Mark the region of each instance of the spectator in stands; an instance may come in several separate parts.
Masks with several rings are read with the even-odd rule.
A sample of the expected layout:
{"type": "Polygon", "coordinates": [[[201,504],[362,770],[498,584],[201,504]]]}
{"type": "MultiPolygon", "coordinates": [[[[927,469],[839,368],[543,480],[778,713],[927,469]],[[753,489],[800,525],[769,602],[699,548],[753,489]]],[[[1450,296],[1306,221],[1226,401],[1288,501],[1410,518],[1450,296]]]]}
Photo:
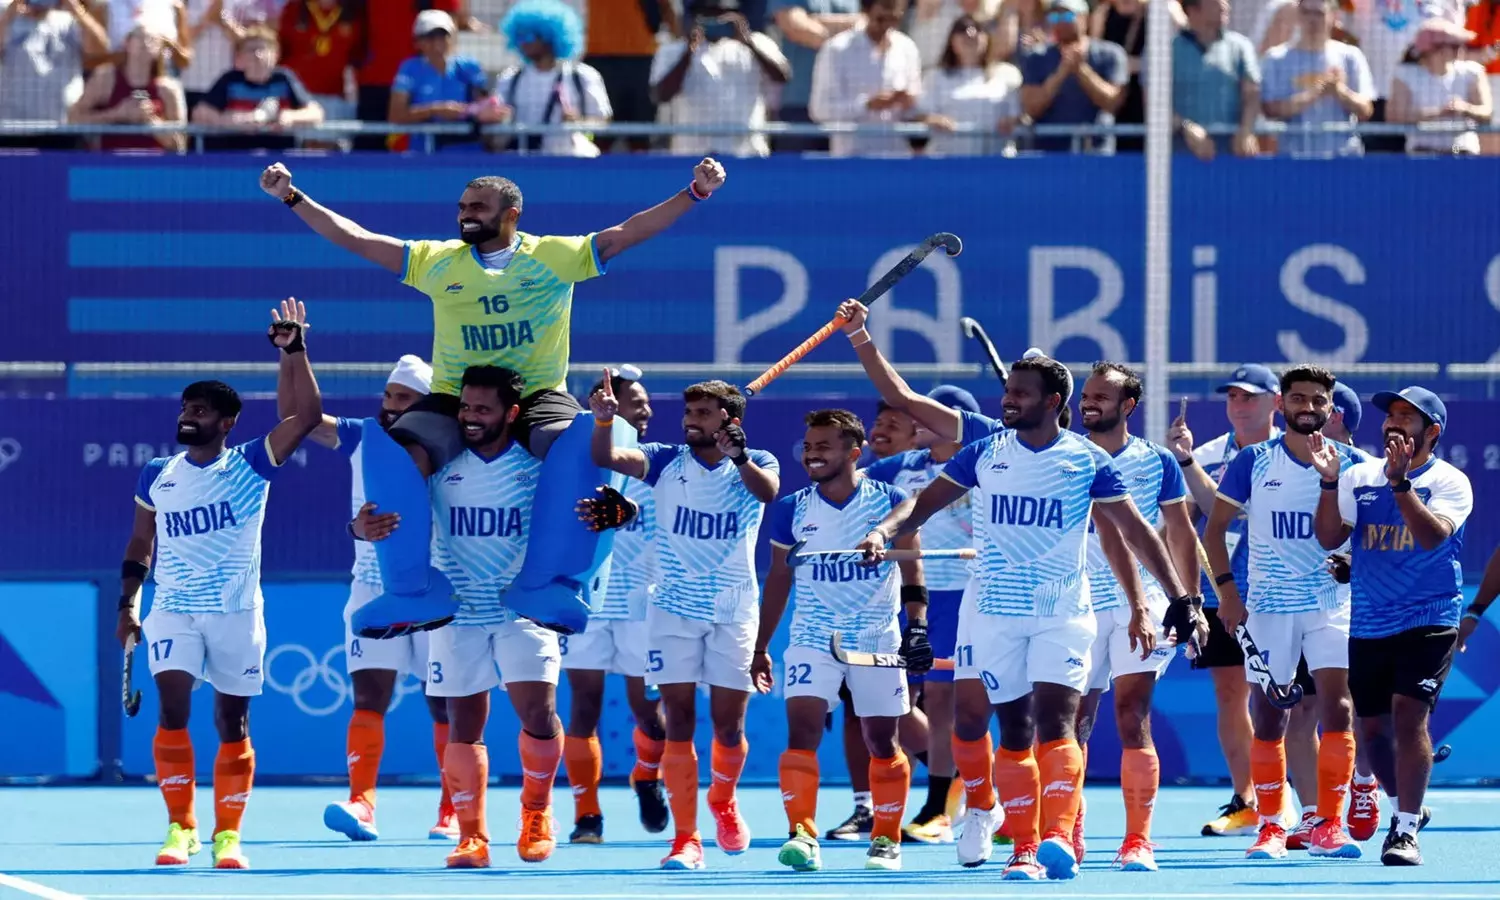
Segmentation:
{"type": "MultiPolygon", "coordinates": [[[[83,94],[70,110],[68,120],[81,124],[126,124],[145,125],[184,124],[186,117],[183,89],[178,80],[166,74],[161,37],[137,27],[126,37],[122,62],[104,64],[93,69],[83,94]]],[[[160,132],[153,135],[104,134],[90,143],[104,150],[127,149],[165,149],[180,153],[187,145],[182,132],[160,132]]]]}
{"type": "Polygon", "coordinates": [[[1209,161],[1220,151],[1231,151],[1238,156],[1255,156],[1261,152],[1255,130],[1261,107],[1260,67],[1255,48],[1246,36],[1227,30],[1230,13],[1229,0],[1182,0],[1188,25],[1173,40],[1173,109],[1177,148],[1185,148],[1201,160],[1209,161]],[[1238,126],[1234,134],[1210,135],[1208,128],[1238,126]]]}
{"type": "MultiPolygon", "coordinates": [[[[672,0],[589,0],[587,7],[589,17],[584,62],[600,73],[613,109],[613,120],[624,123],[655,123],[658,109],[652,97],[650,80],[652,61],[657,49],[657,35],[664,27],[671,36],[681,36],[683,32],[672,0]]],[[[645,135],[622,139],[625,145],[637,152],[649,149],[654,141],[645,135]]],[[[600,137],[600,149],[608,150],[616,142],[614,137],[600,137]]]]}
{"type": "MultiPolygon", "coordinates": [[[[737,0],[688,0],[688,38],[675,38],[658,49],[651,71],[651,82],[657,103],[668,105],[672,122],[677,125],[722,125],[756,129],[766,122],[767,96],[790,79],[791,67],[774,40],[762,33],[753,32],[737,0]]],[[[771,151],[764,135],[673,135],[671,149],[674,154],[699,157],[715,155],[766,156],[771,151]]]]}
{"type": "Polygon", "coordinates": [[[919,118],[935,132],[925,150],[930,155],[955,156],[979,155],[1014,149],[1009,138],[1021,115],[1019,96],[1021,74],[1010,63],[989,63],[989,37],[981,22],[967,14],[956,19],[950,29],[947,47],[937,67],[926,73],[918,106],[919,118]],[[981,137],[951,134],[956,127],[967,127],[982,132],[981,137]]]}
{"type": "MultiPolygon", "coordinates": [[[[179,70],[185,70],[192,62],[191,37],[185,4],[180,0],[95,0],[93,10],[95,16],[105,28],[108,35],[108,53],[119,55],[123,50],[125,38],[136,28],[143,28],[160,38],[171,63],[179,70]]],[[[89,61],[93,64],[106,61],[101,57],[89,61]]]]}
{"type": "MultiPolygon", "coordinates": [[[[1492,99],[1500,94],[1500,0],[1480,0],[1467,11],[1467,28],[1476,35],[1470,46],[1468,57],[1485,66],[1492,99]]],[[[1500,133],[1487,133],[1480,135],[1481,152],[1487,155],[1500,155],[1500,133]]],[[[1500,127],[1500,103],[1491,102],[1495,110],[1491,123],[1500,127]]]]}
{"type": "Polygon", "coordinates": [[[284,149],[294,145],[294,139],[280,133],[287,129],[320,124],[324,113],[295,74],[277,65],[279,46],[275,32],[265,25],[248,28],[235,47],[235,68],[224,74],[191,112],[193,124],[227,126],[251,133],[243,137],[211,138],[205,140],[205,148],[217,150],[266,149],[284,149]]]}
{"type": "MultiPolygon", "coordinates": [[[[857,27],[863,27],[860,0],[771,0],[769,8],[781,37],[780,47],[791,68],[791,78],[782,90],[778,105],[780,121],[795,124],[808,124],[813,122],[809,112],[813,72],[818,51],[834,36],[857,27]]],[[[829,145],[826,138],[787,136],[776,141],[776,150],[793,152],[826,151],[829,145]]]]}
{"type": "MultiPolygon", "coordinates": [[[[1126,53],[1119,45],[1110,41],[1091,39],[1084,31],[1088,10],[1085,0],[1049,0],[1045,20],[1050,29],[1050,41],[1045,45],[1032,47],[1021,56],[1020,68],[1023,75],[1022,104],[1026,115],[1039,125],[1110,124],[1125,100],[1129,74],[1126,53]]],[[[1034,149],[1052,151],[1080,150],[1112,154],[1115,145],[1112,138],[1035,137],[1034,149]]]]}
{"type": "MultiPolygon", "coordinates": [[[[1129,78],[1125,88],[1125,96],[1114,118],[1118,124],[1144,125],[1145,119],[1144,95],[1141,84],[1142,54],[1146,45],[1148,28],[1146,0],[1107,0],[1097,5],[1090,16],[1089,32],[1092,39],[1107,41],[1121,46],[1126,53],[1129,78]]],[[[1140,152],[1144,146],[1144,137],[1122,136],[1117,139],[1117,150],[1125,152],[1140,152]]],[[[1166,0],[1175,27],[1180,31],[1187,23],[1177,0],[1166,0]]]]}
{"type": "MultiPolygon", "coordinates": [[[[1463,48],[1475,39],[1475,34],[1445,19],[1424,20],[1417,33],[1407,62],[1397,67],[1389,96],[1388,120],[1397,123],[1439,122],[1455,124],[1484,124],[1491,120],[1494,110],[1488,81],[1480,62],[1458,59],[1463,48]]],[[[1480,153],[1478,134],[1472,130],[1459,133],[1407,135],[1406,145],[1407,153],[1473,155],[1480,153]]]]}
{"type": "Polygon", "coordinates": [[[186,0],[186,14],[188,42],[192,49],[191,64],[182,70],[181,79],[189,110],[195,106],[218,79],[233,67],[233,48],[246,29],[252,25],[274,23],[278,0],[186,0]]]}
{"type": "MultiPolygon", "coordinates": [[[[895,124],[911,117],[922,88],[921,60],[915,43],[897,28],[906,12],[906,0],[862,0],[863,26],[845,31],[829,39],[817,53],[814,67],[809,112],[812,119],[824,125],[851,123],[866,125],[895,124]]],[[[833,156],[874,156],[909,155],[911,146],[904,136],[895,135],[839,135],[831,137],[830,149],[833,156]]]]}
{"type": "MultiPolygon", "coordinates": [[[[363,24],[366,54],[357,72],[358,96],[356,114],[359,121],[385,123],[389,109],[392,84],[402,63],[412,56],[414,25],[419,12],[431,9],[449,13],[462,30],[476,32],[487,30],[483,23],[468,14],[467,0],[369,0],[364,11],[363,24]]],[[[386,149],[387,143],[385,136],[368,136],[355,141],[355,147],[362,149],[386,149]]]]}
{"type": "Polygon", "coordinates": [[[910,19],[904,30],[917,45],[925,76],[939,65],[948,48],[954,22],[961,17],[969,17],[987,27],[995,19],[1000,7],[1000,0],[916,0],[911,12],[910,19]]]}
{"type": "MultiPolygon", "coordinates": [[[[387,120],[396,124],[452,123],[459,122],[495,122],[500,120],[499,104],[490,101],[488,77],[476,60],[453,54],[456,25],[450,14],[437,10],[426,10],[419,14],[414,24],[414,36],[420,53],[402,62],[392,86],[387,120]]],[[[478,135],[464,136],[440,136],[435,142],[441,146],[474,142],[478,135]]],[[[387,140],[388,149],[408,150],[410,140],[404,135],[391,135],[387,140]]]]}
{"type": "MultiPolygon", "coordinates": [[[[1347,17],[1350,29],[1358,39],[1358,45],[1371,77],[1371,92],[1373,107],[1369,122],[1388,123],[1387,103],[1396,69],[1413,42],[1424,17],[1436,13],[1423,11],[1423,7],[1431,7],[1434,0],[1361,0],[1353,5],[1352,14],[1347,17]]],[[[1369,135],[1364,140],[1365,151],[1399,153],[1404,149],[1405,137],[1401,135],[1369,135]]],[[[1468,0],[1452,0],[1451,6],[1456,10],[1461,9],[1468,0]]],[[[1463,16],[1460,12],[1454,18],[1456,24],[1462,24],[1463,16]]]]}
{"type": "MultiPolygon", "coordinates": [[[[583,42],[582,20],[574,9],[559,0],[522,0],[510,9],[500,27],[512,49],[521,54],[524,63],[504,70],[496,84],[498,120],[530,125],[569,123],[608,123],[614,114],[602,75],[588,64],[577,61],[583,42]]],[[[500,146],[515,146],[530,152],[579,157],[597,157],[601,150],[583,131],[544,135],[525,135],[501,142],[500,146]]]]}
{"type": "MultiPolygon", "coordinates": [[[[65,121],[69,107],[82,94],[84,57],[107,51],[107,32],[79,0],[61,0],[55,3],[44,0],[13,0],[0,16],[0,119],[58,123],[65,121]]],[[[54,149],[75,148],[79,143],[71,136],[45,135],[31,136],[0,136],[0,145],[54,149]]]]}
{"type": "Polygon", "coordinates": [[[356,119],[356,104],[346,89],[348,72],[364,52],[363,5],[359,0],[290,0],[282,11],[279,22],[278,37],[282,49],[281,64],[297,76],[323,109],[325,120],[335,121],[356,119]]]}
{"type": "Polygon", "coordinates": [[[995,61],[1017,61],[1021,55],[1034,46],[1044,46],[1047,41],[1045,0],[1003,0],[992,28],[991,43],[991,58],[995,61]]]}
{"type": "MultiPolygon", "coordinates": [[[[1354,123],[1371,119],[1374,98],[1370,70],[1362,52],[1355,46],[1331,40],[1335,17],[1332,0],[1299,0],[1300,34],[1296,44],[1275,47],[1262,62],[1262,106],[1265,116],[1296,126],[1340,122],[1354,123]]],[[[1360,155],[1364,149],[1358,134],[1290,130],[1278,140],[1279,152],[1302,156],[1360,155]]]]}

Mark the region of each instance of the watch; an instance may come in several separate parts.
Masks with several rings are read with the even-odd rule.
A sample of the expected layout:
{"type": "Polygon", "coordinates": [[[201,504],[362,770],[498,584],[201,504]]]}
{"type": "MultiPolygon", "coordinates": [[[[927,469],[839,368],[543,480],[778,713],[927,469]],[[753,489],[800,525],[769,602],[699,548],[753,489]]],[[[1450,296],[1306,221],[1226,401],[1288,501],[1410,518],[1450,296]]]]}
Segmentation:
{"type": "Polygon", "coordinates": [[[1391,486],[1393,493],[1407,493],[1411,491],[1412,487],[1411,481],[1404,477],[1401,481],[1391,486]]]}

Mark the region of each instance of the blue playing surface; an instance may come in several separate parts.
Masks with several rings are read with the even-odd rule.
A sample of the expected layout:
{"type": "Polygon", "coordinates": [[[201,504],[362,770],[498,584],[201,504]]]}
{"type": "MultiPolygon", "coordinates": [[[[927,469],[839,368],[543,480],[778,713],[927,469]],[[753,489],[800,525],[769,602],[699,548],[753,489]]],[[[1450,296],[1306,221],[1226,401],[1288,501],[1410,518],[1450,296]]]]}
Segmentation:
{"type": "MultiPolygon", "coordinates": [[[[1169,897],[1181,900],[1224,900],[1228,898],[1486,900],[1500,897],[1500,838],[1494,790],[1440,789],[1428,795],[1435,818],[1421,836],[1426,866],[1388,869],[1378,863],[1379,836],[1364,845],[1366,857],[1358,861],[1318,860],[1299,852],[1282,861],[1247,862],[1242,855],[1250,837],[1200,838],[1198,830],[1227,796],[1227,789],[1166,788],[1157,802],[1155,836],[1160,873],[1113,872],[1111,864],[1122,834],[1123,814],[1118,788],[1089,788],[1088,855],[1079,878],[1067,883],[1019,884],[999,881],[1004,849],[985,868],[960,869],[952,846],[905,846],[903,872],[863,871],[865,845],[824,842],[824,871],[797,875],[778,866],[775,853],[786,827],[778,793],[772,788],[742,789],[740,806],[757,837],[748,853],[730,858],[708,845],[706,871],[668,873],[656,869],[666,843],[639,828],[633,795],[623,786],[601,790],[608,843],[601,846],[561,846],[547,863],[524,865],[514,855],[518,790],[491,789],[489,804],[494,869],[453,873],[442,868],[450,844],[425,839],[435,816],[436,788],[389,788],[379,792],[380,841],[356,845],[323,829],[322,807],[345,796],[339,787],[258,787],[245,820],[246,852],[254,869],[244,872],[212,871],[207,847],[186,869],[158,870],[151,863],[166,829],[163,804],[156,789],[131,787],[0,789],[0,897],[119,900],[153,898],[308,898],[312,900],[441,900],[446,898],[656,900],[665,896],[807,900],[859,896],[868,900],[931,899],[939,895],[971,897],[1030,891],[1079,898],[1169,897]]],[[[823,827],[841,822],[851,806],[847,788],[826,788],[820,796],[823,827]]],[[[200,787],[199,808],[205,840],[212,820],[212,793],[200,787]]],[[[564,785],[559,792],[560,830],[565,841],[572,806],[564,785]]]]}

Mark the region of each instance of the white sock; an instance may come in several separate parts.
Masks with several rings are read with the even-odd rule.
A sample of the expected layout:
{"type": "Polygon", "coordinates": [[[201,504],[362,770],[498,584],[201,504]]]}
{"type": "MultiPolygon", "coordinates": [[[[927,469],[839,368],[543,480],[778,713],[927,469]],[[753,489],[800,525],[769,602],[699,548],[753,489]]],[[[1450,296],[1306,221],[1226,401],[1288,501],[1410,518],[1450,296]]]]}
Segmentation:
{"type": "Polygon", "coordinates": [[[1367,776],[1356,773],[1353,778],[1353,783],[1359,786],[1366,787],[1374,785],[1378,782],[1373,774],[1367,776]]]}
{"type": "Polygon", "coordinates": [[[1318,807],[1316,803],[1311,804],[1303,804],[1301,808],[1302,815],[1306,816],[1310,814],[1316,815],[1318,807]]]}
{"type": "Polygon", "coordinates": [[[872,793],[868,791],[863,792],[854,792],[854,802],[856,807],[862,807],[866,809],[873,809],[872,798],[872,793]]]}
{"type": "Polygon", "coordinates": [[[1396,816],[1398,833],[1402,834],[1415,836],[1417,832],[1421,814],[1402,812],[1397,811],[1396,816]]]}

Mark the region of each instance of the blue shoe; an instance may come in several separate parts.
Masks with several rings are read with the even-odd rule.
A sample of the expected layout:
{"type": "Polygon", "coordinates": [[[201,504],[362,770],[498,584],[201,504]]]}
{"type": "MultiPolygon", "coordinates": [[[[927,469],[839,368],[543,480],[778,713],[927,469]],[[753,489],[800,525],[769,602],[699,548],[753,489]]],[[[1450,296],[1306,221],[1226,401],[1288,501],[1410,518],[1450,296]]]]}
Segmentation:
{"type": "Polygon", "coordinates": [[[323,823],[331,830],[344,835],[354,842],[374,841],[379,837],[375,822],[373,809],[359,800],[329,804],[324,811],[323,823]]]}
{"type": "Polygon", "coordinates": [[[453,619],[460,605],[447,578],[436,569],[430,569],[426,590],[418,593],[384,593],[354,611],[351,616],[351,629],[359,636],[371,639],[386,639],[442,627],[453,619]]]}
{"type": "Polygon", "coordinates": [[[1059,834],[1055,834],[1043,840],[1037,851],[1037,863],[1045,869],[1047,877],[1054,880],[1066,880],[1074,878],[1078,874],[1079,868],[1071,841],[1059,834]]]}

